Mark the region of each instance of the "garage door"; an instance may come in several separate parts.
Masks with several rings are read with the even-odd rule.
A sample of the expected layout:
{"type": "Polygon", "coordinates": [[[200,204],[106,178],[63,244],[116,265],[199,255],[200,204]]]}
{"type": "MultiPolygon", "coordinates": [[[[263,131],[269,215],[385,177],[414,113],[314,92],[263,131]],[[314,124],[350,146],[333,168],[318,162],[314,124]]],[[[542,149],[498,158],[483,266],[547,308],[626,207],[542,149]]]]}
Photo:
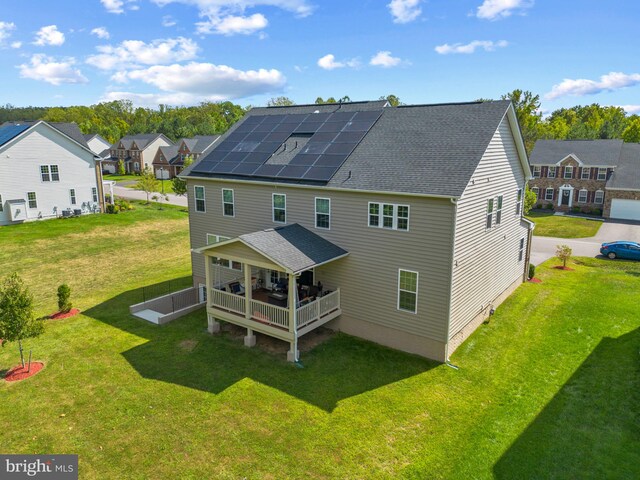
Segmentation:
{"type": "Polygon", "coordinates": [[[640,200],[612,199],[610,217],[616,219],[636,220],[640,221],[640,200]]]}

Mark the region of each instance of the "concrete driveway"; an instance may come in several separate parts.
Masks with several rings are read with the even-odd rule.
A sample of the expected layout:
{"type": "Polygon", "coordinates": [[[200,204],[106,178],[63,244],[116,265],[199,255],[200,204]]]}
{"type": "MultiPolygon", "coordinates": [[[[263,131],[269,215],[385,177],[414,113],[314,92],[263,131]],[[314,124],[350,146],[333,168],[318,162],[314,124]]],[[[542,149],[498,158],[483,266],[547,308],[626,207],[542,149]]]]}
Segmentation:
{"type": "Polygon", "coordinates": [[[565,239],[559,238],[534,236],[532,241],[531,262],[537,265],[555,256],[556,245],[568,245],[573,251],[573,256],[581,256],[594,257],[599,255],[599,250],[602,243],[620,240],[626,240],[640,242],[640,223],[635,222],[605,221],[596,235],[593,237],[578,239],[565,239]]]}

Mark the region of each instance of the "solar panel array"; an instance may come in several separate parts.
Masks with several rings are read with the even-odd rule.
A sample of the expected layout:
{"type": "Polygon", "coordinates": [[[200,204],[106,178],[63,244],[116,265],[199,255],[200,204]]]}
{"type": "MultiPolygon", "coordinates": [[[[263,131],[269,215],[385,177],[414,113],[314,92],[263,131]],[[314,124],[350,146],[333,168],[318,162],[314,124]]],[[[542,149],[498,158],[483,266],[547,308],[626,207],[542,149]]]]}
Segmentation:
{"type": "Polygon", "coordinates": [[[292,114],[256,115],[249,116],[208,155],[193,168],[194,173],[251,177],[259,177],[286,180],[302,180],[318,182],[328,182],[383,113],[381,109],[376,111],[292,114]],[[269,160],[289,138],[294,136],[309,137],[298,153],[285,165],[268,163],[269,160]]]}
{"type": "Polygon", "coordinates": [[[0,145],[2,145],[9,141],[21,133],[28,129],[32,125],[26,125],[8,125],[4,127],[0,128],[0,145]]]}

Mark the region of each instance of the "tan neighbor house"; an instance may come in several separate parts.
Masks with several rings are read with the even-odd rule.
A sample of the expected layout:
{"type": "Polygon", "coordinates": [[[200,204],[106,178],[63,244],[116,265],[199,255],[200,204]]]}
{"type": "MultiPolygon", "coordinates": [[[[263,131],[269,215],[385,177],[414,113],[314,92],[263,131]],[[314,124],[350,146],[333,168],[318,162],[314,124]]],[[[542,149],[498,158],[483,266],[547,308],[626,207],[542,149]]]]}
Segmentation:
{"type": "Polygon", "coordinates": [[[213,146],[220,135],[199,135],[192,138],[185,138],[181,139],[174,145],[159,147],[152,163],[156,178],[161,179],[161,178],[170,179],[180,174],[184,168],[184,163],[187,157],[191,157],[192,161],[196,161],[200,156],[206,154],[213,146]]]}
{"type": "Polygon", "coordinates": [[[322,325],[405,351],[444,361],[525,278],[531,224],[522,219],[523,189],[531,173],[513,107],[509,101],[392,107],[383,101],[327,105],[254,108],[216,143],[212,151],[182,173],[188,188],[194,286],[200,286],[207,303],[209,331],[217,332],[219,319],[247,328],[246,346],[255,344],[255,331],[290,342],[289,361],[298,360],[297,339],[322,325]]]}
{"type": "Polygon", "coordinates": [[[151,170],[153,161],[157,152],[160,147],[172,145],[173,143],[163,134],[152,133],[150,134],[142,134],[130,135],[123,137],[112,145],[109,149],[109,156],[102,161],[103,167],[107,170],[117,172],[118,164],[121,160],[124,162],[126,173],[141,173],[147,168],[151,170]]]}

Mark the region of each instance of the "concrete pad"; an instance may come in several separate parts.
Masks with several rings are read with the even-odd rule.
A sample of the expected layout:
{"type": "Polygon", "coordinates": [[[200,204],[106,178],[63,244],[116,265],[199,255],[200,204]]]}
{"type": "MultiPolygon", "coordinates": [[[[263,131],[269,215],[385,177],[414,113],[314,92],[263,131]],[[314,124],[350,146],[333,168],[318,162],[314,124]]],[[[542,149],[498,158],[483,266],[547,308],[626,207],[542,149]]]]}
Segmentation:
{"type": "Polygon", "coordinates": [[[159,324],[159,317],[163,316],[163,314],[149,309],[147,309],[134,313],[134,316],[141,318],[155,324],[159,324]]]}

